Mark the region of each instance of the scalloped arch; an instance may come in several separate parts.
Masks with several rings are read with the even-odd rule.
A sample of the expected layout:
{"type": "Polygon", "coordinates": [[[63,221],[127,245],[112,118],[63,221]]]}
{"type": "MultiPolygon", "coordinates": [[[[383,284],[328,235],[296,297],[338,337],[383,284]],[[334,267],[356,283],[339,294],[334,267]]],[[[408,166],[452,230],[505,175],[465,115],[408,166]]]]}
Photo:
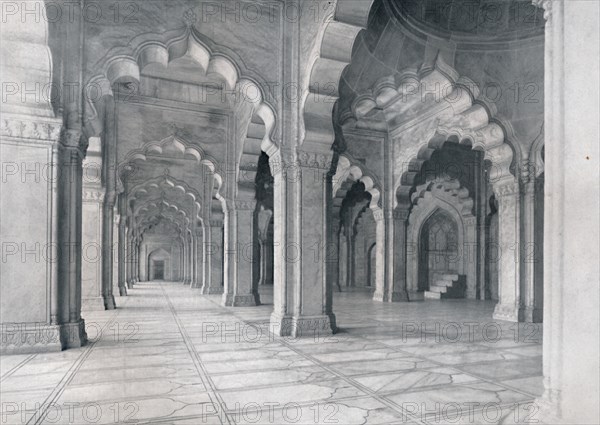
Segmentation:
{"type": "MultiPolygon", "coordinates": [[[[164,194],[173,193],[176,198],[181,197],[183,202],[188,201],[191,207],[196,209],[196,217],[200,219],[202,218],[201,214],[202,208],[201,198],[197,191],[196,191],[184,182],[178,180],[170,176],[161,176],[139,184],[129,190],[127,199],[129,204],[133,201],[143,199],[154,194],[156,196],[150,199],[154,200],[158,199],[158,195],[164,194]]],[[[135,216],[140,207],[135,207],[137,208],[133,211],[135,216]]],[[[188,215],[192,216],[195,213],[192,211],[188,211],[188,215]]],[[[167,200],[174,202],[179,202],[179,200],[167,200]]]]}
{"type": "Polygon", "coordinates": [[[353,1],[337,0],[334,13],[327,17],[319,34],[320,42],[316,43],[310,65],[310,75],[302,98],[304,127],[303,144],[322,150],[329,150],[333,144],[335,136],[332,120],[334,106],[339,97],[339,83],[343,72],[350,63],[354,44],[359,32],[366,28],[369,16],[374,0],[353,1]]]}
{"type": "MultiPolygon", "coordinates": [[[[182,159],[186,157],[191,157],[200,165],[205,166],[213,173],[214,181],[214,192],[219,193],[223,183],[223,178],[217,171],[217,166],[215,160],[205,154],[201,148],[195,145],[190,145],[176,136],[170,136],[160,141],[148,142],[140,148],[130,151],[122,162],[118,165],[117,177],[119,181],[119,186],[123,187],[121,175],[127,172],[127,167],[132,167],[131,164],[137,161],[147,162],[149,156],[156,155],[162,155],[166,153],[170,147],[182,155],[182,159]]],[[[170,177],[173,181],[177,180],[170,177]]],[[[183,181],[179,183],[185,184],[183,181]]]]}
{"type": "Polygon", "coordinates": [[[85,125],[88,130],[88,136],[98,135],[102,127],[96,105],[105,96],[113,96],[112,88],[114,83],[121,81],[133,81],[140,83],[141,76],[146,68],[151,65],[166,67],[184,56],[191,58],[197,66],[200,74],[223,83],[226,91],[233,91],[237,94],[236,99],[252,104],[254,108],[254,114],[265,124],[265,133],[262,140],[261,147],[266,153],[277,151],[277,145],[272,138],[276,125],[276,116],[273,107],[265,100],[264,91],[259,83],[249,76],[244,76],[233,59],[223,53],[215,53],[197,37],[194,31],[187,31],[182,34],[174,37],[164,42],[153,40],[141,40],[131,56],[122,54],[110,57],[98,65],[100,69],[99,73],[90,78],[86,86],[86,92],[93,90],[96,96],[86,96],[86,105],[88,109],[85,120],[85,125]]]}
{"type": "Polygon", "coordinates": [[[365,191],[371,194],[371,201],[368,206],[373,210],[379,209],[379,202],[381,195],[380,186],[376,179],[369,173],[362,169],[365,167],[346,154],[344,154],[339,156],[336,172],[332,179],[333,190],[332,191],[334,198],[337,197],[342,185],[345,181],[358,182],[364,183],[365,191]]]}

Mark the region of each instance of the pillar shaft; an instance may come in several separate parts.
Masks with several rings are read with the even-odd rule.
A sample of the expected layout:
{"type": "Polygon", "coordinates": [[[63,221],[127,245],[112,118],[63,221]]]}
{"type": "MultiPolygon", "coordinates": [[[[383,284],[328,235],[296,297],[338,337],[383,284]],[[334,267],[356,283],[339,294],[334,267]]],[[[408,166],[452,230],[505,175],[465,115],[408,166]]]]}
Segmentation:
{"type": "Polygon", "coordinates": [[[227,306],[251,306],[261,304],[254,280],[254,268],[258,266],[255,261],[254,220],[255,201],[245,200],[238,200],[234,202],[228,202],[229,209],[226,222],[225,250],[227,263],[223,300],[223,304],[227,306]]]}
{"type": "Polygon", "coordinates": [[[331,180],[328,176],[331,160],[330,154],[299,151],[297,161],[290,158],[282,160],[281,156],[271,159],[271,167],[275,182],[275,200],[274,204],[275,224],[275,240],[286,241],[285,246],[277,246],[275,252],[275,275],[274,312],[271,319],[271,330],[281,335],[305,336],[332,332],[336,330],[335,319],[332,309],[332,292],[328,284],[326,265],[326,247],[328,231],[327,214],[327,205],[331,203],[331,180]]]}

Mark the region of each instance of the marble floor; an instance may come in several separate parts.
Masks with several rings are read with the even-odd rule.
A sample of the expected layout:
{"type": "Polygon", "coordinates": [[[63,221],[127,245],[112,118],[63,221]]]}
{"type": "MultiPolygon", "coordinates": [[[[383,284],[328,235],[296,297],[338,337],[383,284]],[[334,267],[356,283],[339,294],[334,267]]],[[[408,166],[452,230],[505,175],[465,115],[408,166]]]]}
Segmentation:
{"type": "Polygon", "coordinates": [[[379,303],[371,301],[367,292],[353,291],[335,295],[334,308],[341,332],[331,337],[275,338],[266,331],[273,299],[268,290],[262,291],[263,307],[229,309],[219,306],[220,296],[203,296],[179,283],[152,282],[137,284],[128,297],[119,299],[119,309],[84,314],[90,343],[86,347],[49,354],[2,356],[1,361],[1,424],[73,423],[78,424],[99,423],[214,424],[227,423],[292,424],[446,424],[530,423],[536,421],[537,407],[533,401],[542,391],[542,363],[541,330],[540,326],[492,321],[493,302],[441,299],[410,303],[379,303]]]}

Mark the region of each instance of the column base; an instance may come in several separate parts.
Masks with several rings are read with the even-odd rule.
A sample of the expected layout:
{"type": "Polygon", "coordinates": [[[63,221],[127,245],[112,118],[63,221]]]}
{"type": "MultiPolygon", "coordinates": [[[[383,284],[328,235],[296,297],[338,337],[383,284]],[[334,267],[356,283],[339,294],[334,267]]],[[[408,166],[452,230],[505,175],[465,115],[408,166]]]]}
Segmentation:
{"type": "Polygon", "coordinates": [[[119,286],[119,295],[122,296],[127,296],[127,286],[119,286]]]}
{"type": "Polygon", "coordinates": [[[523,308],[515,305],[502,304],[499,301],[494,310],[493,317],[494,320],[502,320],[512,322],[524,322],[524,313],[523,308]]]}
{"type": "Polygon", "coordinates": [[[203,283],[193,282],[190,284],[191,288],[196,289],[200,289],[202,288],[202,284],[203,283]]]}
{"type": "Polygon", "coordinates": [[[407,302],[410,300],[408,292],[404,290],[400,290],[402,291],[396,291],[392,292],[391,298],[391,302],[407,302]]]}
{"type": "Polygon", "coordinates": [[[55,325],[44,323],[2,323],[0,334],[0,354],[4,355],[21,354],[28,354],[46,352],[57,352],[63,349],[61,338],[61,330],[60,325],[55,325]]]}
{"type": "Polygon", "coordinates": [[[115,300],[113,295],[112,294],[109,296],[103,296],[105,310],[111,310],[116,309],[116,305],[115,300]]]}
{"type": "Polygon", "coordinates": [[[525,307],[523,310],[523,321],[529,323],[543,323],[543,310],[542,308],[532,307],[525,307]]]}
{"type": "Polygon", "coordinates": [[[291,326],[291,336],[295,338],[308,337],[315,337],[331,335],[337,332],[335,315],[332,313],[328,315],[316,316],[308,316],[292,317],[291,326]]]}
{"type": "Polygon", "coordinates": [[[258,292],[253,294],[243,295],[223,294],[222,305],[229,307],[241,307],[256,306],[260,305],[260,298],[258,292]]]}
{"type": "Polygon", "coordinates": [[[541,397],[535,399],[534,404],[538,409],[535,418],[538,423],[545,424],[557,424],[555,425],[566,423],[561,417],[560,410],[560,391],[545,389],[545,390],[541,397]]]}
{"type": "MultiPolygon", "coordinates": [[[[128,290],[129,289],[133,289],[134,287],[134,282],[135,281],[131,280],[129,281],[128,281],[126,286],[128,290]]],[[[127,295],[126,293],[125,295],[127,295]]]]}
{"type": "Polygon", "coordinates": [[[87,344],[87,335],[85,329],[85,323],[83,319],[81,319],[77,322],[73,323],[68,323],[60,325],[60,329],[61,339],[63,349],[70,348],[76,348],[84,346],[87,344]]]}
{"type": "Polygon", "coordinates": [[[96,297],[82,298],[82,311],[101,311],[105,310],[104,300],[102,296],[101,296],[96,297]]]}
{"type": "Polygon", "coordinates": [[[222,295],[224,291],[224,289],[221,285],[220,287],[202,286],[201,291],[202,294],[207,295],[222,295]]]}
{"type": "Polygon", "coordinates": [[[290,336],[292,332],[292,317],[287,315],[283,316],[272,312],[270,319],[269,329],[270,333],[281,337],[290,336]]]}
{"type": "Polygon", "coordinates": [[[376,301],[383,302],[387,302],[387,297],[384,293],[377,290],[376,289],[373,295],[373,300],[376,301]]]}

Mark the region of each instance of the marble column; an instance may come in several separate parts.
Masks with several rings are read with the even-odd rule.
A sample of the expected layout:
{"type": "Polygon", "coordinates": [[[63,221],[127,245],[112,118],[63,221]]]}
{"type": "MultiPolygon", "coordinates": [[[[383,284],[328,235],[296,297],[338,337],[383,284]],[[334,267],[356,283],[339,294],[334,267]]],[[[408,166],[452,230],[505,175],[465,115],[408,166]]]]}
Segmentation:
{"type": "Polygon", "coordinates": [[[126,234],[126,217],[122,211],[120,217],[118,228],[118,281],[119,295],[123,296],[127,295],[127,262],[128,258],[126,234]]]}
{"type": "MultiPolygon", "coordinates": [[[[390,285],[391,291],[389,295],[389,301],[395,302],[412,300],[422,298],[422,294],[409,293],[407,282],[407,265],[408,255],[415,254],[408,251],[415,248],[408,246],[407,235],[408,218],[409,214],[406,210],[397,208],[394,212],[392,218],[388,223],[392,223],[393,231],[390,236],[393,244],[386,248],[390,251],[384,256],[377,255],[376,264],[386,264],[389,262],[392,266],[392,270],[388,272],[388,279],[391,279],[390,285]]],[[[378,255],[380,251],[376,251],[378,255]]]]}
{"type": "Polygon", "coordinates": [[[133,289],[134,281],[135,259],[134,248],[134,244],[131,227],[127,226],[125,235],[126,243],[126,264],[127,268],[126,277],[126,289],[133,289]]]}
{"type": "Polygon", "coordinates": [[[523,163],[522,182],[523,195],[522,202],[522,231],[523,235],[522,239],[521,256],[521,286],[523,289],[523,321],[533,323],[541,323],[543,307],[542,293],[536,287],[535,276],[536,270],[536,262],[541,261],[542,247],[536,245],[535,230],[535,176],[529,172],[531,168],[527,158],[523,163]]]}
{"type": "MultiPolygon", "coordinates": [[[[380,210],[375,210],[373,214],[376,225],[376,245],[375,249],[377,258],[385,258],[385,224],[383,210],[379,209],[380,210]]],[[[386,268],[383,263],[377,262],[375,274],[376,275],[375,286],[375,291],[372,298],[376,301],[388,301],[386,285],[386,268]]]]}
{"type": "Polygon", "coordinates": [[[102,139],[105,153],[105,160],[104,165],[106,185],[106,193],[103,206],[103,217],[102,221],[103,227],[102,239],[103,255],[102,292],[105,308],[109,310],[116,308],[113,292],[113,279],[115,279],[114,271],[116,264],[114,264],[114,228],[116,224],[114,218],[114,211],[116,200],[116,133],[115,108],[114,99],[110,98],[106,98],[104,104],[105,109],[104,128],[102,139]]]}
{"type": "Polygon", "coordinates": [[[118,256],[119,250],[118,237],[120,217],[118,213],[114,207],[113,209],[113,216],[114,220],[113,225],[113,237],[117,234],[116,240],[114,239],[113,238],[114,244],[111,248],[111,253],[112,275],[112,279],[111,288],[112,294],[117,294],[117,296],[120,296],[119,291],[119,286],[118,271],[119,267],[118,256]]]}
{"type": "Polygon", "coordinates": [[[260,304],[260,298],[253,278],[256,265],[254,240],[253,236],[254,228],[254,213],[256,206],[256,201],[246,199],[228,203],[228,213],[226,218],[225,249],[226,260],[223,301],[224,306],[252,306],[260,304]]]}
{"type": "Polygon", "coordinates": [[[147,275],[147,245],[140,239],[139,244],[138,268],[139,280],[142,281],[147,281],[150,279],[147,275]]]}
{"type": "Polygon", "coordinates": [[[269,240],[269,225],[273,212],[270,210],[261,209],[258,213],[257,221],[258,223],[258,240],[260,252],[259,285],[263,285],[272,284],[272,278],[271,274],[272,266],[272,241],[269,240]]]}
{"type": "Polygon", "coordinates": [[[328,242],[325,250],[327,265],[327,273],[329,284],[332,288],[336,287],[340,293],[342,292],[339,280],[340,267],[339,266],[339,243],[340,223],[338,219],[331,214],[328,214],[329,225],[328,230],[328,242]]]}
{"type": "Polygon", "coordinates": [[[521,266],[520,237],[521,216],[520,211],[520,193],[519,182],[515,181],[495,185],[494,189],[498,201],[499,231],[498,247],[500,251],[498,273],[498,295],[499,299],[493,314],[494,319],[518,322],[523,321],[524,315],[521,286],[520,271],[521,266]]]}
{"type": "Polygon", "coordinates": [[[537,0],[545,9],[546,27],[545,50],[545,119],[544,258],[544,328],[543,343],[544,395],[535,402],[540,409],[535,419],[551,424],[600,424],[600,406],[598,402],[600,367],[598,352],[600,341],[597,325],[600,321],[598,281],[600,253],[597,234],[600,198],[597,188],[600,177],[598,162],[600,156],[598,118],[600,113],[597,93],[600,89],[597,71],[600,67],[600,29],[598,25],[600,2],[580,0],[559,1],[537,0]]]}
{"type": "Polygon", "coordinates": [[[82,311],[90,311],[105,310],[102,294],[102,208],[105,192],[101,184],[102,155],[99,138],[90,138],[87,154],[83,164],[82,225],[82,311]]]}
{"type": "Polygon", "coordinates": [[[203,284],[204,274],[204,265],[205,261],[204,256],[204,241],[203,232],[202,228],[197,228],[194,232],[194,248],[195,252],[194,259],[194,277],[191,286],[193,288],[202,288],[203,284]]]}
{"type": "Polygon", "coordinates": [[[335,318],[332,307],[332,291],[327,278],[325,249],[327,241],[327,206],[331,201],[331,179],[328,175],[331,167],[331,153],[323,153],[298,151],[297,156],[289,155],[284,159],[280,154],[271,157],[270,163],[275,182],[274,191],[275,241],[285,241],[285,245],[276,247],[275,254],[275,274],[274,311],[271,317],[271,331],[279,335],[310,336],[317,334],[330,334],[336,330],[335,318]]]}
{"type": "Polygon", "coordinates": [[[207,227],[207,233],[209,236],[205,241],[205,255],[204,278],[202,290],[202,294],[223,294],[223,221],[212,219],[207,227]]]}
{"type": "Polygon", "coordinates": [[[184,262],[183,277],[183,281],[184,285],[189,285],[191,282],[191,267],[192,269],[191,261],[192,255],[191,251],[192,251],[191,237],[189,233],[190,232],[186,232],[184,236],[184,262]]]}

